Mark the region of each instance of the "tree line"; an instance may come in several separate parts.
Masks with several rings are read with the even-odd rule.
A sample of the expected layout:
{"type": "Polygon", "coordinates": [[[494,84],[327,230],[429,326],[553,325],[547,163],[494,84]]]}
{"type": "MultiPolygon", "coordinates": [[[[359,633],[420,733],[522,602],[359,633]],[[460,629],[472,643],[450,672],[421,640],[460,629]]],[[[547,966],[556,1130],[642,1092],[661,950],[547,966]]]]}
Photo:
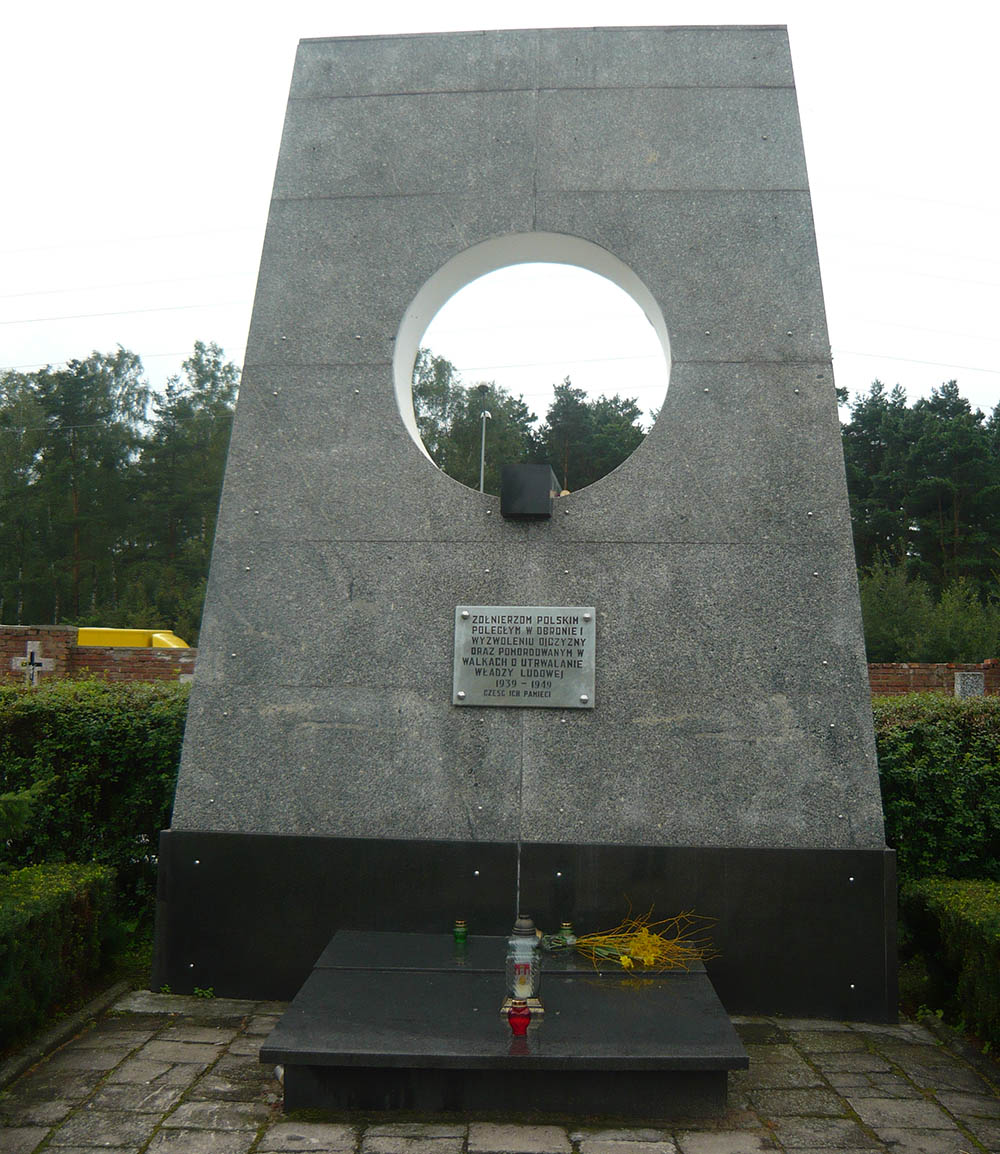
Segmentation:
{"type": "Polygon", "coordinates": [[[977,661],[1000,655],[1000,404],[987,417],[963,398],[954,379],[909,406],[903,388],[887,389],[879,380],[855,400],[842,433],[868,656],[870,661],[977,661]]]}
{"type": "Polygon", "coordinates": [[[180,375],[171,378],[162,393],[152,394],[138,356],[122,348],[31,373],[6,372],[0,375],[0,623],[58,623],[140,627],[170,627],[191,643],[196,643],[239,373],[217,345],[197,342],[180,375]]]}
{"type": "Polygon", "coordinates": [[[623,462],[644,439],[643,415],[635,400],[617,395],[590,400],[584,390],[573,386],[568,376],[554,388],[554,397],[541,424],[520,396],[515,397],[492,381],[465,387],[451,362],[427,349],[420,349],[415,363],[413,378],[414,412],[424,444],[435,463],[452,477],[473,488],[479,487],[483,411],[489,412],[484,490],[498,495],[501,465],[526,462],[549,463],[563,489],[576,490],[595,482],[623,462]]]}
{"type": "MultiPolygon", "coordinates": [[[[70,362],[64,369],[0,374],[0,623],[58,623],[169,627],[196,644],[239,373],[217,345],[199,343],[161,393],[151,393],[138,356],[123,349],[70,362]]],[[[868,654],[871,661],[976,661],[1000,654],[1000,404],[988,417],[971,406],[951,380],[910,406],[901,387],[889,390],[877,381],[853,403],[842,433],[868,654]]],[[[483,411],[489,411],[484,488],[497,494],[502,463],[549,462],[562,489],[580,490],[626,460],[646,433],[636,400],[618,395],[591,399],[567,378],[555,386],[553,400],[540,421],[523,401],[492,381],[465,385],[448,359],[421,348],[413,372],[414,410],[420,432],[434,463],[460,482],[478,489],[483,411]]]]}

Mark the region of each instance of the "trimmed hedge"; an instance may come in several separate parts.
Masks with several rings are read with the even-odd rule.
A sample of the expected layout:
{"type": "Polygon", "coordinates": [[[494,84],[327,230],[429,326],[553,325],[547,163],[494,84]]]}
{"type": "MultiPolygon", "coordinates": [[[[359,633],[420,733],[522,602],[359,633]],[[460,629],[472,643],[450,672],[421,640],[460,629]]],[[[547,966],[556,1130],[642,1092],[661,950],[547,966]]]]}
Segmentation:
{"type": "MultiPolygon", "coordinates": [[[[111,865],[118,874],[122,916],[146,920],[152,917],[155,894],[156,848],[159,831],[169,825],[189,690],[187,684],[51,680],[34,689],[0,686],[0,794],[18,792],[55,777],[34,804],[28,829],[8,844],[10,862],[22,866],[44,861],[95,861],[111,865]]],[[[1000,698],[962,699],[927,693],[876,699],[874,711],[888,843],[895,849],[901,879],[940,875],[1000,879],[1000,698]]]]}
{"type": "Polygon", "coordinates": [[[887,841],[896,851],[900,879],[940,876],[1000,880],[1000,697],[960,699],[939,694],[924,693],[878,699],[873,703],[887,841]]]}
{"type": "Polygon", "coordinates": [[[114,891],[114,871],[100,865],[38,865],[0,875],[0,1037],[7,1043],[39,1024],[54,1005],[81,992],[89,978],[99,970],[105,945],[111,928],[114,891]]]}
{"type": "Polygon", "coordinates": [[[911,945],[924,956],[930,985],[928,992],[929,1004],[942,1007],[955,1019],[960,1019],[993,1044],[1000,1044],[1000,882],[942,879],[924,879],[907,883],[900,891],[900,910],[911,937],[911,945]]]}
{"type": "Polygon", "coordinates": [[[54,778],[33,803],[27,829],[9,842],[6,855],[10,864],[24,866],[43,862],[92,861],[111,866],[117,874],[119,906],[122,917],[151,918],[155,899],[158,832],[169,825],[188,698],[187,684],[51,680],[31,689],[19,686],[0,686],[0,793],[15,792],[54,778]]]}

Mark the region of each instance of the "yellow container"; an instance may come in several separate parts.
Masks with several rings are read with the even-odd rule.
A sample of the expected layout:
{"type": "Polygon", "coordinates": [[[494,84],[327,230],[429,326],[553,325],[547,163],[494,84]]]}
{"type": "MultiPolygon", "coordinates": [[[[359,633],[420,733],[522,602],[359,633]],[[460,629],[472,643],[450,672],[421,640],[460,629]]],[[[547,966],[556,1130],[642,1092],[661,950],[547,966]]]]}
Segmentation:
{"type": "Polygon", "coordinates": [[[148,647],[188,648],[187,643],[168,630],[128,629],[86,627],[78,629],[77,646],[148,647]]]}

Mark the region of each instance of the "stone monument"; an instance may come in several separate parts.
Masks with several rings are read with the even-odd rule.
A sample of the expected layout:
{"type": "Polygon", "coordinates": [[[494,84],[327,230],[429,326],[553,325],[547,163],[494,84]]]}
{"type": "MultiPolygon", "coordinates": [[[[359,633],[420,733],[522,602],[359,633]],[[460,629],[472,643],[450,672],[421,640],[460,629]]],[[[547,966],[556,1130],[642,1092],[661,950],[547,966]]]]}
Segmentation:
{"type": "MultiPolygon", "coordinates": [[[[728,1010],[882,1020],[895,1016],[893,855],[886,850],[834,384],[788,42],[783,27],[685,27],[469,33],[302,41],[292,80],[227,470],[172,826],[162,835],[155,982],[237,996],[290,998],[336,929],[446,932],[458,916],[476,933],[505,934],[520,900],[541,925],[605,929],[631,907],[665,916],[687,908],[718,918],[712,979],[728,1010]],[[497,497],[473,492],[436,469],[418,440],[408,382],[421,335],[437,308],[473,277],[518,261],[570,262],[611,278],[638,300],[660,337],[670,366],[668,394],[652,431],[630,459],[598,483],[555,500],[551,518],[507,519],[497,497]],[[461,669],[477,615],[486,627],[579,629],[554,657],[581,662],[578,682],[499,671],[474,701],[461,669]],[[532,681],[569,685],[568,695],[514,699],[532,681]]],[[[496,646],[550,651],[517,632],[485,635],[496,646]]]]}

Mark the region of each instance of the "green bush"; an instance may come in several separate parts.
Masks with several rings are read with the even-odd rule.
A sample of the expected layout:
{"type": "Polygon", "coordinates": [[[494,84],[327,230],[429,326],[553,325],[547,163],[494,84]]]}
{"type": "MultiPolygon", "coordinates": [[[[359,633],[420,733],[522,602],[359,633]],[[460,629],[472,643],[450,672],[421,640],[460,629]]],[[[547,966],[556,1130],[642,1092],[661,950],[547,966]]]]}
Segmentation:
{"type": "Polygon", "coordinates": [[[910,948],[921,953],[926,963],[928,983],[927,1004],[944,1009],[953,1020],[963,1021],[993,1045],[1000,1044],[1000,882],[924,878],[907,883],[900,891],[900,910],[910,938],[910,948]]]}
{"type": "Polygon", "coordinates": [[[50,783],[34,798],[28,827],[9,841],[6,856],[12,865],[23,866],[49,862],[96,862],[113,867],[117,875],[120,915],[145,920],[153,914],[158,832],[169,825],[188,696],[188,686],[175,683],[112,683],[100,681],[51,681],[36,688],[0,687],[0,793],[18,793],[46,780],[50,783]]]}
{"type": "Polygon", "coordinates": [[[0,1037],[8,1043],[38,1024],[55,1004],[77,995],[100,967],[105,943],[110,932],[114,876],[111,869],[95,865],[59,865],[38,865],[0,875],[0,1037]]]}
{"type": "Polygon", "coordinates": [[[895,850],[901,879],[935,876],[1000,880],[1000,697],[963,699],[925,693],[875,699],[874,713],[887,841],[895,850]]]}

